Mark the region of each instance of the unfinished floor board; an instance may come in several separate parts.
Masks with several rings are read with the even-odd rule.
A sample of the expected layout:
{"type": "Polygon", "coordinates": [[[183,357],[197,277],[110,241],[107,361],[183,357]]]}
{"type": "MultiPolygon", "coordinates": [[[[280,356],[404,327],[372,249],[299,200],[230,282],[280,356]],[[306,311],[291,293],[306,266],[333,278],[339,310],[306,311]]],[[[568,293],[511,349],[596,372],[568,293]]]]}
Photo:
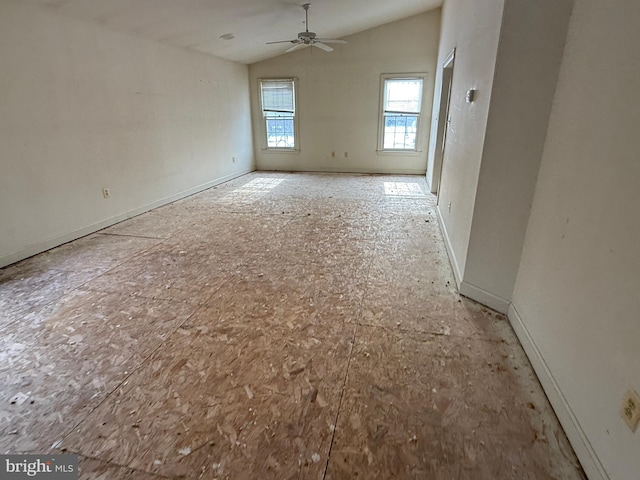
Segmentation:
{"type": "Polygon", "coordinates": [[[287,223],[282,232],[290,246],[299,252],[305,251],[313,254],[334,255],[345,254],[351,256],[355,260],[364,259],[373,252],[377,235],[378,226],[380,222],[379,218],[355,219],[350,220],[338,215],[323,217],[315,217],[311,215],[295,216],[287,223]]]}
{"type": "Polygon", "coordinates": [[[213,251],[205,244],[178,245],[160,244],[128,262],[96,278],[85,285],[86,288],[99,291],[124,292],[131,295],[190,303],[196,305],[204,303],[226,280],[226,276],[235,266],[237,260],[235,257],[225,256],[213,251]]]}
{"type": "Polygon", "coordinates": [[[506,318],[458,294],[435,213],[436,198],[429,194],[423,177],[399,175],[294,174],[275,172],[254,172],[139,216],[0,271],[0,452],[48,452],[80,454],[80,479],[374,479],[584,479],[568,443],[506,318]]]}
{"type": "Polygon", "coordinates": [[[145,367],[135,373],[128,384],[120,388],[85,420],[63,443],[68,450],[130,467],[164,475],[191,478],[236,478],[241,471],[244,478],[321,478],[328,455],[333,422],[337,413],[341,383],[344,377],[353,334],[335,322],[327,322],[327,326],[277,327],[256,323],[247,318],[223,322],[203,308],[197,315],[148,360],[145,367]]]}
{"type": "Polygon", "coordinates": [[[449,286],[450,291],[443,290],[441,285],[435,288],[427,282],[410,286],[391,288],[379,283],[368,285],[362,308],[361,323],[368,325],[389,328],[406,329],[418,332],[447,335],[470,336],[479,333],[474,331],[472,326],[463,316],[464,312],[461,306],[461,301],[452,292],[455,287],[449,286]]]}
{"type": "Polygon", "coordinates": [[[478,480],[509,479],[582,479],[580,469],[564,457],[569,448],[539,386],[520,370],[527,367],[521,352],[504,344],[465,338],[410,334],[372,327],[359,327],[336,431],[327,479],[365,478],[413,478],[478,480]]]}
{"type": "Polygon", "coordinates": [[[417,285],[421,287],[426,284],[435,292],[448,292],[450,286],[454,284],[454,278],[450,271],[445,252],[432,251],[426,259],[425,253],[414,250],[401,252],[395,251],[391,252],[378,242],[375,253],[371,258],[370,283],[382,285],[393,285],[398,288],[409,287],[417,285]],[[396,268],[399,264],[403,266],[404,262],[409,262],[402,270],[396,268]]]}
{"type": "Polygon", "coordinates": [[[160,240],[154,239],[107,235],[97,233],[60,246],[35,257],[30,260],[46,267],[70,272],[89,271],[97,271],[101,273],[112,268],[158,244],[160,240]]]}
{"type": "Polygon", "coordinates": [[[55,300],[99,275],[98,271],[85,271],[71,272],[49,268],[45,266],[35,265],[28,261],[19,263],[0,270],[0,321],[2,325],[7,325],[18,321],[22,316],[55,300]]]}
{"type": "Polygon", "coordinates": [[[120,294],[93,291],[79,288],[44,307],[26,315],[0,339],[0,345],[21,345],[25,347],[68,347],[75,352],[83,351],[88,354],[96,353],[95,347],[104,345],[143,357],[147,356],[198,308],[179,303],[141,298],[120,294]]]}
{"type": "Polygon", "coordinates": [[[208,301],[210,315],[217,314],[221,322],[234,322],[239,319],[254,322],[259,328],[285,326],[291,327],[311,324],[317,325],[334,323],[336,327],[342,328],[341,323],[354,323],[358,319],[362,297],[362,292],[356,288],[342,290],[337,287],[334,292],[325,287],[327,283],[305,277],[296,277],[302,280],[296,283],[280,281],[269,275],[258,274],[251,276],[233,278],[208,301]]]}
{"type": "MultiPolygon", "coordinates": [[[[253,215],[240,213],[232,214],[216,211],[213,207],[196,213],[203,216],[205,220],[177,234],[166,240],[167,244],[201,243],[208,244],[213,251],[232,253],[234,248],[240,248],[244,251],[249,252],[263,251],[266,247],[275,252],[279,251],[282,246],[277,241],[284,227],[291,217],[279,215],[257,217],[253,215]]],[[[190,210],[187,215],[193,215],[190,210]]]]}
{"type": "Polygon", "coordinates": [[[76,290],[44,308],[29,314],[8,329],[6,334],[0,340],[0,410],[0,452],[45,452],[77,424],[115,388],[122,382],[195,311],[195,307],[163,301],[134,298],[127,296],[76,290]]]}
{"type": "Polygon", "coordinates": [[[139,238],[115,237],[98,234],[94,234],[63,245],[0,270],[0,322],[14,322],[26,314],[60,297],[112,268],[155,245],[158,241],[139,238]]]}
{"type": "Polygon", "coordinates": [[[79,470],[79,478],[97,480],[159,480],[165,477],[161,477],[141,471],[134,470],[98,460],[80,456],[79,459],[78,472],[79,470]]]}
{"type": "Polygon", "coordinates": [[[0,417],[5,433],[0,439],[0,451],[29,452],[46,451],[101,401],[174,332],[196,310],[182,305],[102,293],[75,291],[42,309],[26,316],[17,324],[13,325],[0,341],[0,417]]]}
{"type": "Polygon", "coordinates": [[[146,213],[130,218],[103,230],[102,233],[126,236],[133,236],[157,239],[164,239],[168,238],[184,229],[196,224],[196,220],[192,218],[182,217],[174,210],[161,207],[146,213]]]}

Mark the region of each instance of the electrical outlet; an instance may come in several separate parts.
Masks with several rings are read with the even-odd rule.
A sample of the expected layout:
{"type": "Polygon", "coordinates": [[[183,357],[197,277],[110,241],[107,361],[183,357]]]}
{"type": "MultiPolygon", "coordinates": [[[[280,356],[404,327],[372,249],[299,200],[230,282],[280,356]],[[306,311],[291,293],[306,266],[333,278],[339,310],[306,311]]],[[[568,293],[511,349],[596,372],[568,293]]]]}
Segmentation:
{"type": "Polygon", "coordinates": [[[232,162],[235,163],[236,161],[236,160],[235,156],[232,156],[232,162]]]}
{"type": "Polygon", "coordinates": [[[104,188],[102,189],[103,197],[106,199],[110,197],[110,189],[108,188],[104,188]]]}
{"type": "Polygon", "coordinates": [[[452,211],[451,210],[452,204],[450,200],[448,203],[448,212],[452,211]]]}
{"type": "Polygon", "coordinates": [[[335,156],[335,151],[332,151],[331,153],[331,157],[334,158],[335,158],[336,154],[335,156]]]}
{"type": "Polygon", "coordinates": [[[621,409],[621,415],[625,422],[631,430],[634,434],[640,421],[640,396],[635,391],[630,389],[626,393],[623,398],[621,409]]]}

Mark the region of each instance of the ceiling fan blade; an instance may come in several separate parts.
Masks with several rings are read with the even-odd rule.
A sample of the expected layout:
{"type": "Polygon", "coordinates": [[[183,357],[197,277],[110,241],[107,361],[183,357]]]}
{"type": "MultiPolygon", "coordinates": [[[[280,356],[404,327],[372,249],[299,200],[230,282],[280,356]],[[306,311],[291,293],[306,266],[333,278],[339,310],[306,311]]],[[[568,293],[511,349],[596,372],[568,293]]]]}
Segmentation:
{"type": "Polygon", "coordinates": [[[328,46],[321,42],[314,42],[312,45],[321,49],[327,52],[331,52],[334,50],[333,48],[328,46]]]}
{"type": "Polygon", "coordinates": [[[327,44],[346,44],[347,42],[348,41],[337,39],[332,39],[316,38],[316,40],[327,44]]]}
{"type": "Polygon", "coordinates": [[[285,51],[285,53],[288,53],[293,51],[296,50],[310,46],[309,44],[299,43],[296,44],[285,51]]]}
{"type": "Polygon", "coordinates": [[[294,40],[267,42],[265,43],[269,44],[290,43],[294,45],[287,49],[286,53],[303,48],[311,46],[315,46],[326,52],[332,52],[334,49],[326,44],[344,44],[348,42],[340,39],[327,39],[317,38],[315,32],[309,31],[309,9],[311,5],[310,3],[306,3],[300,6],[305,10],[305,31],[298,33],[298,38],[294,40]]]}
{"type": "Polygon", "coordinates": [[[288,43],[297,43],[298,41],[298,39],[294,40],[290,40],[280,41],[266,42],[266,44],[271,44],[288,43]]]}

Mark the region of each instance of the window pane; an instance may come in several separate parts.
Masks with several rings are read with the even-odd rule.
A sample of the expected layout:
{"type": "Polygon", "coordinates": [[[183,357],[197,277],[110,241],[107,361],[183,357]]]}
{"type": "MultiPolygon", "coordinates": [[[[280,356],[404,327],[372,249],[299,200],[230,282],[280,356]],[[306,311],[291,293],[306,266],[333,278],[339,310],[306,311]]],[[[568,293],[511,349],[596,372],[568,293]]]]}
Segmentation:
{"type": "Polygon", "coordinates": [[[410,150],[416,150],[417,116],[397,115],[386,115],[384,119],[383,149],[410,150]]]}
{"type": "Polygon", "coordinates": [[[381,117],[381,145],[381,150],[409,150],[416,151],[418,147],[417,143],[419,119],[421,112],[421,106],[423,83],[422,76],[410,77],[412,76],[402,77],[384,77],[382,94],[383,98],[381,117]]]}
{"type": "Polygon", "coordinates": [[[271,117],[266,117],[267,143],[267,148],[295,148],[294,129],[294,122],[293,117],[279,117],[275,118],[271,117]]]}
{"type": "Polygon", "coordinates": [[[270,80],[261,82],[262,107],[265,116],[276,116],[280,115],[291,116],[295,113],[294,94],[294,87],[293,80],[270,80]]]}
{"type": "Polygon", "coordinates": [[[262,108],[265,124],[267,148],[296,149],[295,132],[295,88],[293,79],[276,79],[274,80],[260,80],[262,108]]]}
{"type": "Polygon", "coordinates": [[[384,108],[385,112],[397,112],[419,114],[421,108],[422,86],[422,79],[389,79],[385,81],[385,90],[384,95],[385,103],[384,108]]]}

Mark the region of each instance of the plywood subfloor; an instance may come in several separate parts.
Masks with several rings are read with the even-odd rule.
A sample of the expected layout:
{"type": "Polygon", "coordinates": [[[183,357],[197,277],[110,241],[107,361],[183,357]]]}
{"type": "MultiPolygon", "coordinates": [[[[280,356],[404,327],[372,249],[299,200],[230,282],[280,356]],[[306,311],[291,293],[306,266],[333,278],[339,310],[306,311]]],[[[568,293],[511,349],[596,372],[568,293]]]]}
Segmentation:
{"type": "Polygon", "coordinates": [[[584,475],[506,319],[457,294],[435,214],[435,202],[421,177],[266,173],[256,172],[0,270],[0,452],[66,452],[79,454],[82,479],[392,479],[584,479],[584,475]]]}

